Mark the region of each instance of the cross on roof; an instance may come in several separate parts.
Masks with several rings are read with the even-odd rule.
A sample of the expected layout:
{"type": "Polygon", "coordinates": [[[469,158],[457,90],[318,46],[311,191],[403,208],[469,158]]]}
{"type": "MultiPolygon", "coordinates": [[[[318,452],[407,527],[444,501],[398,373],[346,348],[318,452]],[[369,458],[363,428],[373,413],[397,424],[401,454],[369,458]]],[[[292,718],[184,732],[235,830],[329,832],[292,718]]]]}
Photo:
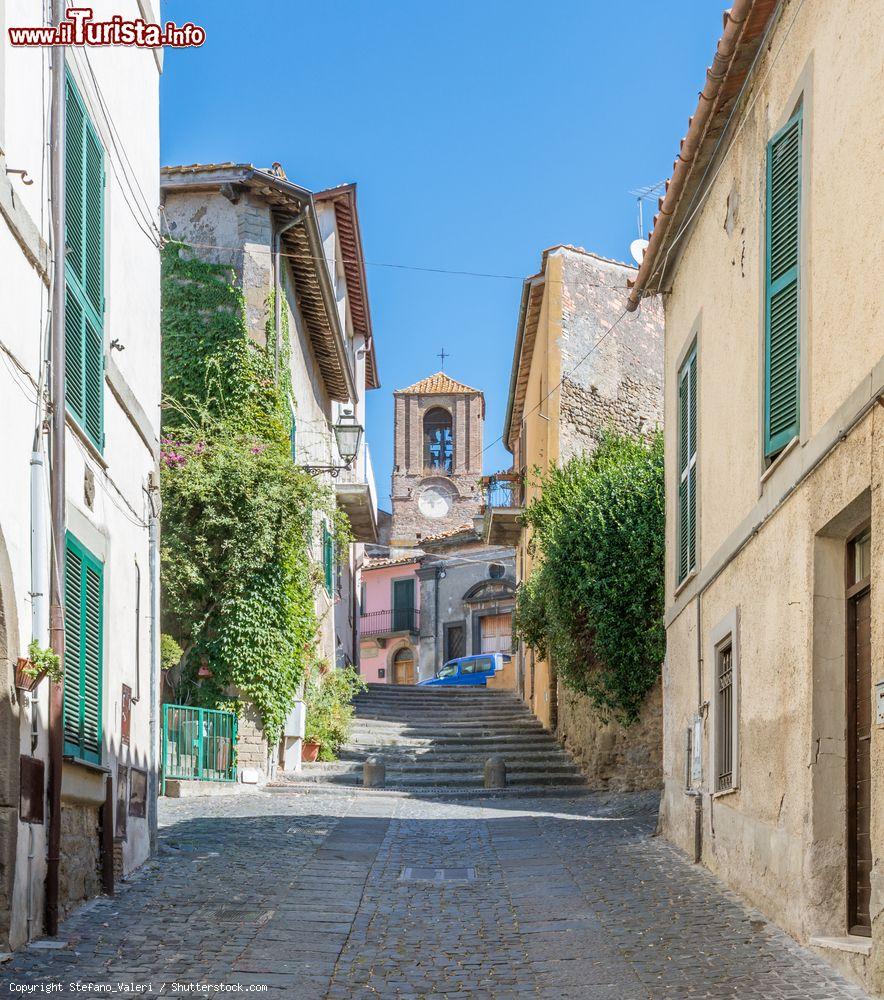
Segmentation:
{"type": "Polygon", "coordinates": [[[443,347],[442,351],[436,356],[439,356],[442,363],[441,368],[444,372],[444,366],[445,358],[450,356],[450,354],[446,354],[443,347]]]}

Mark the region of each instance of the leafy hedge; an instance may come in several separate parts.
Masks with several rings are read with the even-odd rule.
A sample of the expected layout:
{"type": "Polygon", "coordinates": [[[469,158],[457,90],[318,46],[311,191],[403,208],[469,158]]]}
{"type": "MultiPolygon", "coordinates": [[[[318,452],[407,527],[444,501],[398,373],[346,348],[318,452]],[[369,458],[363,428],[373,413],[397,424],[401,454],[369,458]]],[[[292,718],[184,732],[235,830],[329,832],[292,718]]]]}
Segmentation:
{"type": "Polygon", "coordinates": [[[628,726],[637,719],[645,696],[659,675],[665,649],[664,610],[664,531],[665,519],[662,433],[647,441],[607,431],[592,456],[574,458],[539,481],[543,491],[524,511],[525,524],[532,532],[531,544],[538,559],[532,574],[518,589],[514,625],[515,635],[544,658],[551,653],[557,670],[567,688],[587,695],[598,709],[628,726]]]}
{"type": "Polygon", "coordinates": [[[346,525],[337,519],[331,495],[295,465],[291,459],[288,363],[283,357],[276,379],[272,352],[276,337],[269,327],[264,347],[248,336],[243,299],[229,268],[196,260],[182,244],[169,244],[163,254],[163,382],[165,394],[161,469],[162,515],[161,573],[164,592],[164,630],[184,648],[175,695],[180,702],[215,707],[229,706],[233,688],[239,689],[257,708],[269,743],[276,743],[305,671],[316,661],[318,624],[314,600],[319,575],[309,556],[315,516],[320,510],[335,521],[338,539],[346,541],[346,525]]]}

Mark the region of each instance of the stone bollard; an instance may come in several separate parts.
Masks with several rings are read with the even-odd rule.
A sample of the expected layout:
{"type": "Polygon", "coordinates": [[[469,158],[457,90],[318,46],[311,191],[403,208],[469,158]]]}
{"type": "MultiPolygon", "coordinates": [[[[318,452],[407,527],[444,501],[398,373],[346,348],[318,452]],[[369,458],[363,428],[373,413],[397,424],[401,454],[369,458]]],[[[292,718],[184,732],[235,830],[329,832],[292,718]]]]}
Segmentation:
{"type": "Polygon", "coordinates": [[[484,768],[484,786],[486,789],[497,788],[504,788],[507,784],[507,770],[505,761],[503,757],[499,755],[495,755],[487,759],[484,768]]]}
{"type": "Polygon", "coordinates": [[[363,766],[363,781],[364,787],[383,787],[385,784],[385,763],[382,757],[374,755],[367,758],[363,766]]]}

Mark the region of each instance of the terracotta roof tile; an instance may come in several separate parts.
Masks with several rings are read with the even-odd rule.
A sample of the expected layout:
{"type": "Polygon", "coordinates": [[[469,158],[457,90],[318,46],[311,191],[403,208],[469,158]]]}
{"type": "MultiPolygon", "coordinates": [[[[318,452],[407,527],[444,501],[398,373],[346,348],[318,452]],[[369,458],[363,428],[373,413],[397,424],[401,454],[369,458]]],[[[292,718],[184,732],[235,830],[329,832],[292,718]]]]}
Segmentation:
{"type": "Polygon", "coordinates": [[[439,541],[454,537],[466,532],[476,533],[472,522],[466,522],[460,526],[449,530],[432,535],[423,536],[420,540],[420,544],[439,541]]]}
{"type": "Polygon", "coordinates": [[[448,375],[440,371],[412,385],[397,391],[397,394],[440,394],[477,393],[482,396],[481,391],[451,379],[448,375]]]}

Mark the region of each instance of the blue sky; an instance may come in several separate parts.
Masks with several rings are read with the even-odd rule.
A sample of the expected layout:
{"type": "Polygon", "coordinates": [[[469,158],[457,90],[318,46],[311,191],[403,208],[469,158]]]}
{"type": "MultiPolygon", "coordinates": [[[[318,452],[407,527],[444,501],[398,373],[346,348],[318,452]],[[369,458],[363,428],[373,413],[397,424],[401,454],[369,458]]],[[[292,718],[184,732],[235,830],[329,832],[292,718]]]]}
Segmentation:
{"type": "MultiPolygon", "coordinates": [[[[163,18],[204,25],[208,39],[201,50],[167,51],[162,87],[162,156],[164,164],[231,160],[266,165],[280,160],[292,180],[312,189],[356,181],[382,387],[368,395],[368,432],[382,506],[388,507],[392,451],[392,392],[438,369],[443,346],[446,372],[487,394],[485,471],[508,467],[510,456],[499,442],[506,402],[522,277],[536,272],[543,247],[566,242],[623,260],[637,232],[635,200],[628,191],[667,178],[723,24],[720,0],[686,0],[672,5],[653,0],[561,0],[547,5],[518,0],[276,0],[164,0],[163,18]],[[434,273],[409,268],[430,268],[513,276],[487,278],[434,273]]],[[[646,229],[654,207],[646,202],[646,229]]]]}

